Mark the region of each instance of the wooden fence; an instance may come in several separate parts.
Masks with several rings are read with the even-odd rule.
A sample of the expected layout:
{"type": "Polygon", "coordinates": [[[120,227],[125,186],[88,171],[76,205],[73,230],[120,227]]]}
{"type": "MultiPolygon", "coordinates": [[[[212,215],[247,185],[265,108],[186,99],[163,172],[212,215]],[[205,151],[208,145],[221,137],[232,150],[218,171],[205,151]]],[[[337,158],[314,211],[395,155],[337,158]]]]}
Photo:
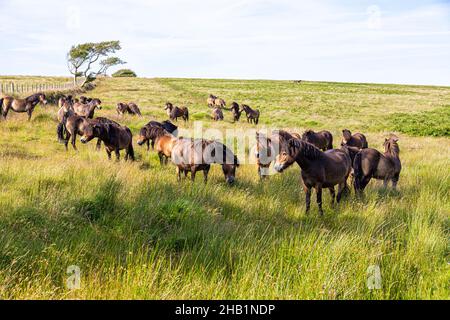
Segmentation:
{"type": "Polygon", "coordinates": [[[30,93],[30,94],[38,92],[55,91],[62,91],[79,88],[73,82],[61,83],[21,83],[7,82],[5,83],[0,83],[0,94],[19,94],[30,93]]]}

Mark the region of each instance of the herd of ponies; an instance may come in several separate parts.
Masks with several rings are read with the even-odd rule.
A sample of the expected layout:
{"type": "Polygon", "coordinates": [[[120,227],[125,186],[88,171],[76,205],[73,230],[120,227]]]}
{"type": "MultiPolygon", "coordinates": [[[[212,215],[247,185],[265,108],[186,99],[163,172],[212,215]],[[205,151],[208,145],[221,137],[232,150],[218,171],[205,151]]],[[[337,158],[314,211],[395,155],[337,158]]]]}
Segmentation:
{"type": "MultiPolygon", "coordinates": [[[[391,134],[384,142],[384,153],[370,147],[363,133],[352,133],[349,129],[343,129],[340,148],[333,148],[333,135],[327,130],[316,132],[309,130],[301,134],[284,130],[274,130],[269,136],[257,131],[255,152],[258,174],[261,179],[267,178],[270,165],[278,172],[282,172],[295,162],[300,166],[306,202],[306,212],[310,211],[310,201],[312,189],[316,190],[319,214],[323,216],[322,201],[322,189],[329,189],[333,204],[341,200],[343,194],[350,192],[346,179],[351,176],[356,195],[361,195],[372,178],[382,180],[385,188],[390,181],[394,190],[398,182],[401,169],[399,154],[398,137],[391,134]]],[[[158,153],[161,165],[166,165],[170,159],[175,164],[178,182],[189,173],[193,182],[197,172],[202,171],[206,184],[211,164],[221,165],[226,183],[233,184],[240,161],[227,146],[216,140],[198,139],[177,137],[178,127],[172,121],[177,122],[179,117],[189,122],[189,112],[187,107],[179,107],[167,102],[164,108],[169,119],[161,122],[151,121],[141,128],[137,140],[137,145],[150,147],[158,153]]],[[[125,149],[125,160],[134,161],[133,136],[129,128],[105,117],[94,117],[96,109],[101,109],[101,99],[82,96],[78,98],[69,95],[59,98],[57,136],[59,141],[65,145],[67,151],[69,140],[76,151],[76,136],[81,136],[80,142],[84,144],[97,138],[97,150],[104,144],[109,160],[113,152],[119,161],[120,151],[125,149]]],[[[225,100],[210,94],[206,103],[211,110],[211,118],[216,122],[224,119],[224,111],[231,111],[233,122],[238,122],[244,112],[248,123],[258,124],[261,111],[233,102],[228,108],[225,100]]],[[[37,93],[23,99],[6,96],[0,98],[0,109],[4,121],[10,110],[21,113],[27,113],[29,121],[34,109],[38,103],[47,104],[46,96],[42,93],[37,93]]],[[[130,114],[143,117],[137,104],[119,102],[116,108],[118,115],[130,114]]]]}

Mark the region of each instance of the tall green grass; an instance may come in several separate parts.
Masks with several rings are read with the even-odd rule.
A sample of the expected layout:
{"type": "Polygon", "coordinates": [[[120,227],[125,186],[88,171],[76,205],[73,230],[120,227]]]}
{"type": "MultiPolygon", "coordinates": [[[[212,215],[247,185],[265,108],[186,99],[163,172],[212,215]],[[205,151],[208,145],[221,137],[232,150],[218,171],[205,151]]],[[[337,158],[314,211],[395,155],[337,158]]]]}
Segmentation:
{"type": "MultiPolygon", "coordinates": [[[[369,184],[364,201],[357,201],[352,195],[337,206],[331,208],[328,193],[324,195],[324,218],[318,216],[314,195],[310,215],[305,215],[304,197],[299,181],[300,169],[293,167],[260,183],[254,165],[243,165],[238,169],[236,185],[226,185],[219,167],[213,167],[207,186],[199,179],[193,184],[189,181],[177,183],[173,166],[161,168],[156,154],[135,145],[138,162],[132,163],[107,161],[105,151],[96,152],[94,143],[83,145],[77,141],[79,151],[66,151],[56,140],[55,107],[37,108],[32,121],[27,123],[25,115],[15,114],[0,126],[0,298],[70,299],[173,299],[177,298],[286,299],[448,299],[450,274],[448,265],[449,249],[450,176],[449,171],[450,144],[448,137],[412,137],[398,132],[403,167],[397,192],[385,190],[375,180],[369,184]],[[80,266],[82,288],[73,290],[66,288],[67,268],[72,265],[80,266]],[[375,265],[380,267],[382,288],[371,290],[367,287],[368,268],[375,265]]],[[[107,116],[126,124],[135,132],[150,119],[165,119],[163,104],[167,101],[188,105],[192,115],[205,119],[205,127],[228,128],[234,126],[250,128],[246,123],[232,124],[229,113],[223,123],[213,123],[207,118],[206,93],[212,93],[260,108],[263,126],[330,129],[335,135],[336,145],[342,128],[365,131],[370,146],[381,149],[383,138],[393,129],[382,122],[387,113],[398,113],[412,107],[419,112],[432,110],[450,96],[449,88],[343,84],[263,81],[167,79],[137,79],[104,79],[89,95],[101,97],[105,107],[98,115],[107,116]],[[145,118],[116,117],[114,105],[121,100],[138,102],[145,118]]]]}

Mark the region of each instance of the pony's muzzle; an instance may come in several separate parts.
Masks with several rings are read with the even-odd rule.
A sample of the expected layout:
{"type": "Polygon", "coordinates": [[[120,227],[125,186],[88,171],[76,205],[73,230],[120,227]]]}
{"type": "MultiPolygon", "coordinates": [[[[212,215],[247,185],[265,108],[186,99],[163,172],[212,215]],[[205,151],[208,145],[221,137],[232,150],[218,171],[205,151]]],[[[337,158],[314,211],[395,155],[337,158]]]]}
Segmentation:
{"type": "Polygon", "coordinates": [[[276,164],[275,163],[274,168],[277,172],[282,172],[284,169],[284,165],[280,164],[276,164]]]}
{"type": "Polygon", "coordinates": [[[82,144],[83,142],[83,144],[87,143],[87,139],[84,137],[83,136],[80,140],[82,144]]]}
{"type": "Polygon", "coordinates": [[[232,184],[234,183],[235,179],[235,177],[233,176],[229,177],[227,177],[226,180],[227,183],[231,185],[232,184]]]}

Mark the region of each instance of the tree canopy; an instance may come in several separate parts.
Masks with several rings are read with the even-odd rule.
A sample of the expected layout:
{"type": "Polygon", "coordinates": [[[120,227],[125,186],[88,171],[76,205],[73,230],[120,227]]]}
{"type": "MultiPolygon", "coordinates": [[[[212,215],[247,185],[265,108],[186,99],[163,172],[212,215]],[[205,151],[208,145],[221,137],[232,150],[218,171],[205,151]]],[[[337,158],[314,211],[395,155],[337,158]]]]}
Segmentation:
{"type": "Polygon", "coordinates": [[[110,67],[126,63],[119,58],[114,56],[109,56],[122,48],[119,41],[104,41],[106,42],[93,43],[91,42],[72,46],[67,55],[67,59],[69,71],[74,77],[74,82],[76,83],[78,77],[84,77],[83,86],[87,83],[95,80],[98,75],[105,74],[110,67]]]}
{"type": "Polygon", "coordinates": [[[137,77],[136,73],[133,71],[129,69],[121,69],[112,74],[113,77],[137,77]]]}

